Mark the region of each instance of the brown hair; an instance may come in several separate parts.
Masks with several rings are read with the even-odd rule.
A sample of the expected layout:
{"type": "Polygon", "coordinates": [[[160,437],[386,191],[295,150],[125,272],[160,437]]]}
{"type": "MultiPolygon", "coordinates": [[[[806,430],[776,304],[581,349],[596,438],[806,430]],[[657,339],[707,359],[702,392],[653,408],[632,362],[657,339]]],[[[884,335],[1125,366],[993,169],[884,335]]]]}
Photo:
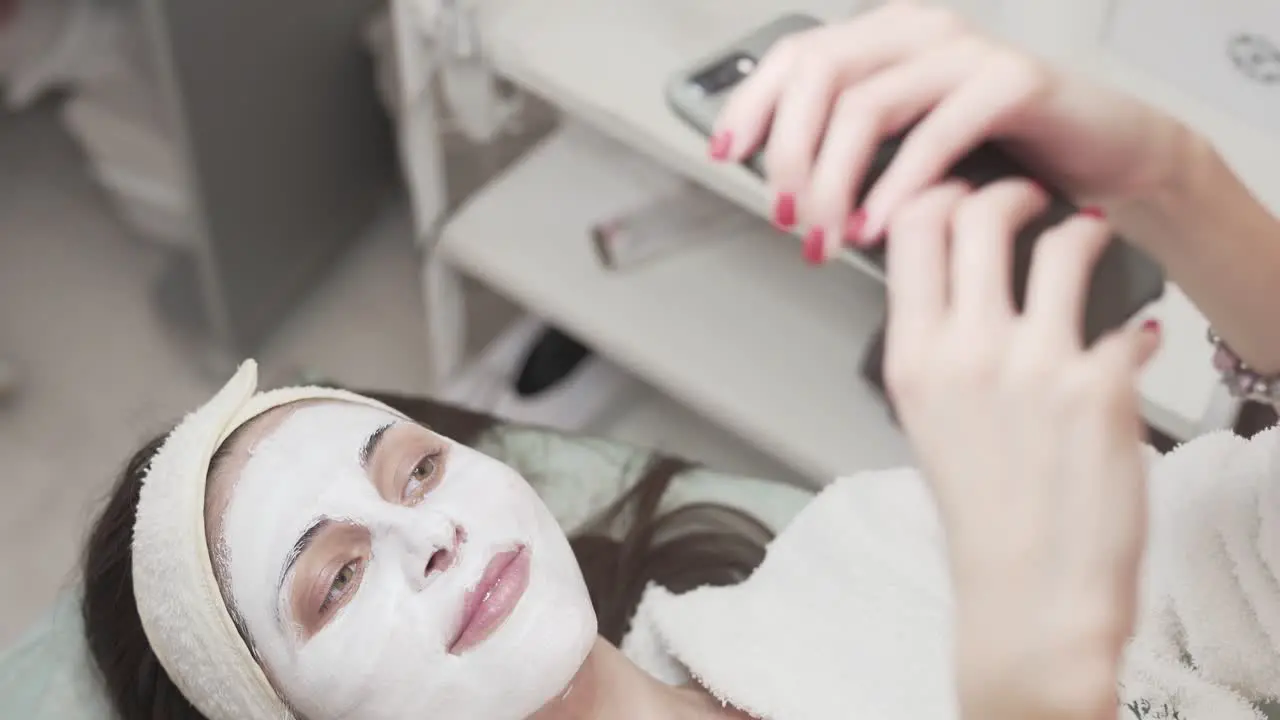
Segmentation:
{"type": "MultiPolygon", "coordinates": [[[[678,593],[703,585],[730,585],[745,579],[763,559],[765,546],[773,536],[762,523],[736,510],[707,504],[690,505],[662,514],[658,507],[673,479],[692,464],[675,459],[661,458],[652,461],[635,485],[571,539],[597,613],[601,636],[616,644],[623,638],[645,587],[652,581],[678,593]]],[[[176,687],[155,656],[144,633],[133,593],[131,544],[142,479],[164,437],[150,440],[127,464],[89,536],[84,557],[84,593],[82,609],[87,644],[109,700],[121,720],[205,720],[176,687]]],[[[472,445],[485,432],[501,432],[492,418],[423,401],[379,397],[421,423],[461,442],[472,445]]]]}

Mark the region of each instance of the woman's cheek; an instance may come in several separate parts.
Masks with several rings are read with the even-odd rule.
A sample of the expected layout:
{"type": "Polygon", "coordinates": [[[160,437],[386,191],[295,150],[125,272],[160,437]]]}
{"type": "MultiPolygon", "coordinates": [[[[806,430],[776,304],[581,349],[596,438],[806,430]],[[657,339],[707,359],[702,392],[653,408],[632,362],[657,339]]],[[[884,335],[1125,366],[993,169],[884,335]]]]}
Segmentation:
{"type": "Polygon", "coordinates": [[[309,718],[346,717],[377,697],[393,692],[411,679],[404,675],[415,667],[420,675],[441,659],[431,657],[433,647],[443,657],[441,633],[429,613],[415,607],[404,582],[396,583],[398,572],[394,562],[375,557],[366,569],[361,584],[350,601],[336,612],[327,625],[294,653],[288,675],[291,679],[284,691],[289,700],[309,718]]]}

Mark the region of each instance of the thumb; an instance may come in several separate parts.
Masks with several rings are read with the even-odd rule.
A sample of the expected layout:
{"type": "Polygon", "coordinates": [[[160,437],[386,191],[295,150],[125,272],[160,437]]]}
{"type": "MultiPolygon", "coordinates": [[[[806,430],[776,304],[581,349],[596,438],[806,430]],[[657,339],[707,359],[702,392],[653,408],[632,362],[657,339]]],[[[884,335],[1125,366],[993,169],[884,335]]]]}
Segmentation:
{"type": "MultiPolygon", "coordinates": [[[[1103,371],[1103,376],[1116,381],[1123,381],[1130,390],[1122,395],[1136,401],[1139,375],[1155,356],[1161,345],[1162,332],[1159,321],[1151,318],[1137,325],[1133,325],[1117,330],[1100,340],[1095,349],[1103,371]]],[[[1141,433],[1145,433],[1146,425],[1137,405],[1130,408],[1134,415],[1135,425],[1141,433]]],[[[1130,400],[1123,404],[1128,408],[1130,400]]]]}
{"type": "Polygon", "coordinates": [[[1153,318],[1146,320],[1130,332],[1135,336],[1130,344],[1133,349],[1134,364],[1137,369],[1143,369],[1152,359],[1161,347],[1162,341],[1162,330],[1160,322],[1153,318]]]}

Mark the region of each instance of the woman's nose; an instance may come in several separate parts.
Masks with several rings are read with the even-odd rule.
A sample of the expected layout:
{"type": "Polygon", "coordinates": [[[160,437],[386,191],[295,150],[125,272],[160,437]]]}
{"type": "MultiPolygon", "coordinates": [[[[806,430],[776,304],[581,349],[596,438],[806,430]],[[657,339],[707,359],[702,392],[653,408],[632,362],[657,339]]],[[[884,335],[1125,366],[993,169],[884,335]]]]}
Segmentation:
{"type": "Polygon", "coordinates": [[[412,584],[420,585],[455,566],[466,539],[466,534],[463,527],[443,516],[425,517],[421,512],[401,514],[390,530],[401,542],[405,551],[403,555],[404,571],[412,584]]]}
{"type": "Polygon", "coordinates": [[[423,577],[429,579],[436,574],[446,572],[457,564],[458,558],[462,547],[465,541],[465,532],[461,526],[453,525],[453,535],[451,541],[445,546],[436,548],[430,554],[422,571],[423,577]]]}

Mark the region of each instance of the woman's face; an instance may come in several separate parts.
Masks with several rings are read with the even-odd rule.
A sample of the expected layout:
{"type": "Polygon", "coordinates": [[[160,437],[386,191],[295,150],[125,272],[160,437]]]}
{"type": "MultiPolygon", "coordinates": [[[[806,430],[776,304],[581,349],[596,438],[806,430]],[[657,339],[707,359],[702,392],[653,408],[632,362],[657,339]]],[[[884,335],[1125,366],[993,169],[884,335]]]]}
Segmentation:
{"type": "Polygon", "coordinates": [[[595,616],[579,569],[564,534],[527,482],[504,464],[387,412],[354,404],[327,402],[279,408],[252,423],[211,478],[206,523],[229,603],[240,616],[263,665],[278,690],[302,714],[314,720],[345,717],[385,720],[408,718],[526,718],[565,690],[596,640],[595,616]]]}

